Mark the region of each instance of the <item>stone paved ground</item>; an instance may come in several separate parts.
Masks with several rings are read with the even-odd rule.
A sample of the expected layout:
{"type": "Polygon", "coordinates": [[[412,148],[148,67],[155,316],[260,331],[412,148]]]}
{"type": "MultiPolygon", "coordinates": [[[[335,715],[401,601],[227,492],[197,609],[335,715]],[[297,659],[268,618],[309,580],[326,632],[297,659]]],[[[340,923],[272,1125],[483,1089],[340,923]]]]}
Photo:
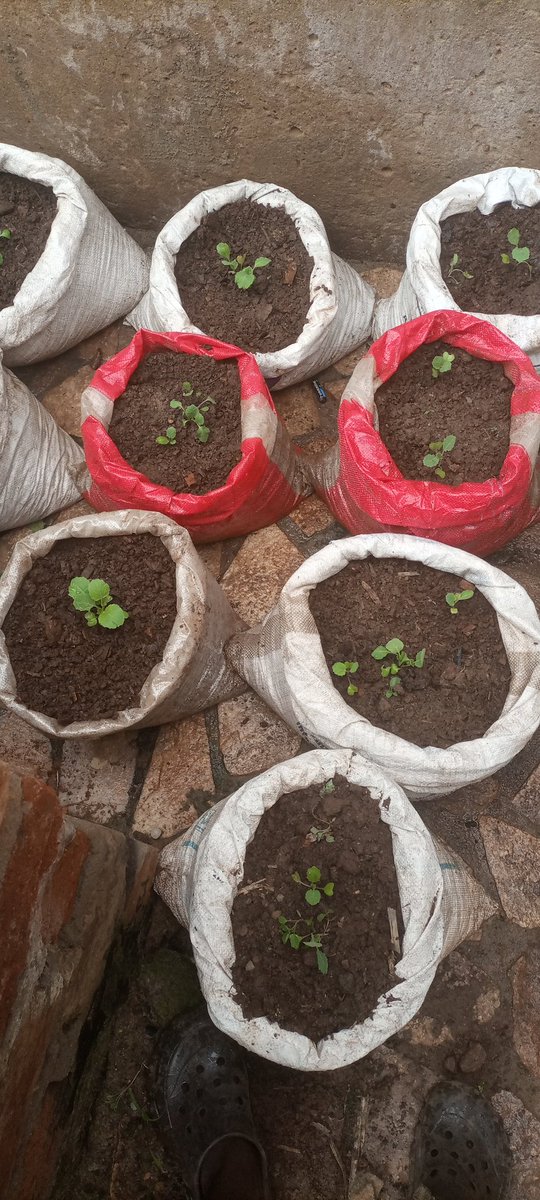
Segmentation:
{"type": "MultiPolygon", "coordinates": [[[[278,1200],[294,1195],[302,1200],[302,1163],[285,1134],[278,1143],[271,1127],[265,1130],[265,1096],[281,1088],[284,1128],[298,1110],[310,1111],[316,1144],[328,1137],[327,1154],[336,1178],[325,1199],[344,1194],[362,1200],[396,1200],[406,1194],[408,1152],[412,1130],[422,1098],[436,1078],[463,1078],[491,1096],[507,1127],[515,1155],[516,1176],[512,1200],[540,1200],[540,949],[540,740],[538,736],[510,767],[491,780],[419,807],[424,821],[464,857],[497,904],[497,913],[478,935],[461,946],[442,965],[420,1015],[404,1031],[364,1063],[332,1077],[332,1091],[316,1080],[255,1063],[253,1084],[259,1121],[272,1148],[274,1183],[278,1200]],[[350,1166],[351,1128],[357,1132],[358,1172],[356,1190],[344,1185],[341,1168],[350,1166]]],[[[233,790],[243,779],[307,748],[250,690],[210,711],[157,730],[115,735],[93,743],[53,742],[9,715],[0,714],[0,750],[7,762],[53,782],[69,812],[134,834],[159,846],[185,829],[202,810],[233,790]]],[[[311,495],[288,519],[245,538],[203,548],[202,556],[244,620],[252,625],[270,609],[287,577],[304,558],[343,532],[321,501],[311,495]]],[[[117,323],[51,363],[20,369],[20,374],[67,431],[79,436],[79,396],[97,366],[129,341],[131,331],[117,323]]],[[[361,349],[321,375],[331,399],[322,406],[309,383],[276,394],[276,404],[296,442],[316,451],[332,439],[337,402],[361,349]]],[[[497,562],[526,586],[540,605],[540,525],[499,553],[497,562]]],[[[381,267],[370,275],[381,293],[392,291],[399,273],[381,267]]],[[[16,539],[24,530],[0,536],[0,571],[16,539]]],[[[85,512],[83,501],[68,513],[85,512]]]]}

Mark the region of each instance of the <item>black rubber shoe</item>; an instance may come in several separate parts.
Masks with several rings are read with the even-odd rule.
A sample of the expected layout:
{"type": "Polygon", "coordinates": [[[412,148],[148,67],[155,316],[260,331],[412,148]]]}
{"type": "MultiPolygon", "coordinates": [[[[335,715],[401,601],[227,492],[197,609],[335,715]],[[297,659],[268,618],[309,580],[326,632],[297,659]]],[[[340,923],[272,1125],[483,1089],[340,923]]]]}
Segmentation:
{"type": "Polygon", "coordinates": [[[435,1200],[505,1200],[509,1187],[511,1167],[511,1155],[508,1140],[502,1122],[490,1104],[473,1089],[457,1083],[437,1084],[427,1097],[416,1131],[411,1164],[411,1195],[422,1194],[422,1185],[435,1200]]]}
{"type": "Polygon", "coordinates": [[[246,1068],[242,1049],[217,1029],[204,1012],[174,1021],[162,1038],[162,1053],[158,1070],[156,1099],[162,1131],[169,1150],[178,1160],[182,1178],[196,1200],[270,1200],[266,1156],[256,1134],[252,1117],[246,1068]]]}

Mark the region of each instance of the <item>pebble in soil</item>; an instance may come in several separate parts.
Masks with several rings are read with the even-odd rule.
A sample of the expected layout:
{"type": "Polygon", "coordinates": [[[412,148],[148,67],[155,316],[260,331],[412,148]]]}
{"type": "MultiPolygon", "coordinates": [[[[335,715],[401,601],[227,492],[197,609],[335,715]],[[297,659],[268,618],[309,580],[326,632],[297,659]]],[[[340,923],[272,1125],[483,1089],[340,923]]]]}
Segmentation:
{"type": "Polygon", "coordinates": [[[477,358],[444,342],[435,342],[421,347],[404,360],[392,377],[377,390],[375,398],[381,436],[394,461],[405,478],[455,486],[465,483],[482,482],[499,475],[509,448],[510,426],[510,404],[513,386],[500,365],[477,358]],[[445,471],[444,481],[437,476],[434,468],[424,465],[424,457],[430,453],[430,442],[441,441],[449,434],[456,438],[454,449],[444,456],[439,468],[445,471]],[[432,360],[446,353],[454,356],[450,369],[433,378],[432,360]]]}
{"type": "Polygon", "coordinates": [[[176,584],[174,563],[160,539],[147,534],[139,535],[60,539],[43,558],[36,560],[23,581],[2,626],[15,679],[18,700],[32,710],[44,713],[64,724],[76,721],[111,718],[124,709],[137,705],[143,684],[161,658],[176,616],[176,584]],[[84,613],[76,610],[68,593],[71,580],[78,576],[106,581],[114,599],[129,615],[121,628],[88,627],[84,613]]]}
{"type": "Polygon", "coordinates": [[[52,189],[41,184],[7,172],[0,172],[0,233],[9,232],[10,237],[0,237],[0,252],[3,257],[0,267],[0,309],[11,305],[25,278],[34,267],[43,253],[57,209],[57,199],[52,189]]]}
{"type": "Polygon", "coordinates": [[[366,789],[349,785],[345,779],[336,776],[333,792],[317,786],[287,794],[264,814],[247,849],[242,882],[232,907],[232,922],[235,950],[233,981],[244,1015],[251,1018],[263,1015],[315,1041],[366,1019],[376,1006],[379,997],[390,990],[395,979],[388,911],[391,907],[401,919],[390,831],[380,819],[378,806],[366,789]],[[297,933],[309,937],[312,929],[321,935],[321,947],[329,962],[327,975],[319,970],[315,950],[302,945],[296,950],[282,940],[279,918],[284,917],[297,933]],[[313,865],[321,871],[321,884],[334,883],[332,896],[322,895],[318,905],[312,906],[305,901],[306,887],[292,879],[297,872],[304,881],[313,865]],[[318,840],[312,829],[323,833],[318,840]]]}
{"type": "Polygon", "coordinates": [[[462,310],[491,314],[535,315],[540,313],[540,205],[517,208],[508,202],[499,205],[489,214],[485,215],[477,209],[445,218],[441,223],[441,241],[440,262],[442,276],[454,300],[462,310]],[[530,249],[527,261],[517,262],[511,254],[516,249],[530,249]],[[508,241],[508,233],[516,228],[519,233],[518,247],[508,241]],[[456,254],[459,260],[452,269],[452,261],[456,254]],[[510,262],[503,262],[502,254],[509,258],[510,262]]]}
{"type": "Polygon", "coordinates": [[[176,258],[175,275],[182,304],[192,324],[206,334],[251,351],[274,352],[294,343],[302,331],[310,304],[310,282],[313,260],[306,249],[291,218],[281,209],[246,200],[224,205],[216,212],[207,215],[181,246],[176,258]],[[245,291],[236,286],[234,273],[222,263],[216,249],[219,243],[228,243],[233,255],[243,254],[246,264],[252,265],[259,256],[270,258],[270,264],[255,272],[255,283],[245,291]]]}
{"type": "Polygon", "coordinates": [[[177,493],[201,494],[225,484],[228,475],[241,458],[241,408],[239,375],[235,360],[219,362],[206,355],[190,355],[164,351],[149,354],[136,369],[124,393],[115,402],[108,432],[124,459],[148,479],[177,493]],[[206,441],[200,441],[197,422],[188,418],[184,426],[185,408],[198,405],[209,433],[206,441]],[[156,441],[170,427],[174,432],[174,439],[164,446],[156,441]]]}
{"type": "Polygon", "coordinates": [[[494,609],[480,591],[458,605],[458,612],[453,616],[445,596],[471,589],[467,581],[407,559],[369,559],[354,562],[313,589],[308,598],[332,681],[348,705],[376,726],[389,731],[417,745],[443,747],[481,737],[500,714],[509,688],[511,673],[494,609]],[[372,657],[372,651],[392,639],[400,639],[410,659],[425,649],[423,668],[403,666],[398,674],[395,694],[389,699],[386,695],[390,679],[381,676],[381,668],[396,660],[392,655],[378,661],[372,657]],[[336,662],[359,663],[356,672],[339,678],[331,669],[336,662]],[[348,687],[358,688],[351,696],[348,687]]]}

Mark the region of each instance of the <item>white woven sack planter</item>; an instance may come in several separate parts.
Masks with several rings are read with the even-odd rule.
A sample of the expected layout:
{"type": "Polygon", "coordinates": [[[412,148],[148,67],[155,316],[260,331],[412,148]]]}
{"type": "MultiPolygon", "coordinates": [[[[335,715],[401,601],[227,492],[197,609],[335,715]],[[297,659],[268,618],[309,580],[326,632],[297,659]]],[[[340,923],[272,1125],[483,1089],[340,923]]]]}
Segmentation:
{"type": "MultiPolygon", "coordinates": [[[[503,168],[457,181],[421,206],[412,225],[406,255],[406,270],[398,288],[392,297],[380,301],[376,307],[373,329],[374,340],[391,328],[424,313],[441,309],[459,310],[440,271],[440,223],[444,218],[477,208],[486,215],[502,202],[511,202],[515,209],[534,206],[540,202],[540,171],[514,167],[503,168]]],[[[474,314],[490,321],[528,353],[535,364],[540,364],[540,314],[525,316],[510,314],[496,315],[479,312],[474,314]]]]}
{"type": "Polygon", "coordinates": [[[228,697],[238,690],[238,680],[228,666],[223,653],[224,642],[240,624],[219,585],[200,559],[186,530],[161,514],[135,510],[76,517],[22,538],[16,545],[10,560],[0,579],[0,703],[42,732],[61,738],[95,738],[128,729],[156,725],[199,711],[228,697]],[[131,535],[145,533],[159,537],[175,563],[177,614],[162,656],[150,673],[141,690],[138,704],[109,719],[78,721],[64,726],[46,714],[28,709],[16,700],[16,685],[2,629],[7,612],[16,601],[18,588],[35,560],[45,556],[57,541],[67,538],[131,535]]]}
{"type": "Polygon", "coordinates": [[[281,388],[309,377],[334,362],[367,339],[370,333],[374,304],[374,291],[351,266],[331,252],[324,226],[316,211],[285,188],[272,184],[261,184],[246,179],[201,192],[169,220],[158,235],[152,257],[148,292],[126,319],[137,329],[145,328],[161,332],[210,333],[192,324],[182,305],[174,272],[176,256],[181,245],[199,225],[205,216],[232,202],[248,199],[264,205],[283,208],[292,219],[307,250],[314,260],[310,283],[310,305],[303,330],[296,342],[276,352],[255,354],[259,367],[272,388],[281,388]]]}
{"type": "Polygon", "coordinates": [[[39,520],[77,501],[87,485],[88,478],[83,451],[67,433],[59,427],[51,414],[39,402],[22,381],[2,366],[2,353],[0,349],[0,531],[11,529],[39,520]]]}
{"type": "Polygon", "coordinates": [[[497,568],[463,550],[426,539],[396,534],[375,534],[336,540],[305,561],[286,583],[274,608],[260,625],[231,639],[226,652],[234,667],[258,694],[293,728],[315,746],[349,747],[362,753],[385,770],[413,796],[424,798],[448,793],[492,775],[518,755],[540,724],[540,622],[533,603],[521,586],[497,568]],[[419,746],[372,724],[348,705],[335,688],[323,654],[320,637],[308,603],[309,590],[353,561],[370,556],[377,558],[405,558],[471,581],[487,598],[495,610],[511,671],[510,687],[500,716],[481,738],[458,743],[446,749],[419,746]]]}
{"type": "Polygon", "coordinates": [[[124,230],[75,170],[58,159],[0,142],[0,171],[5,171],[51,187],[57,198],[57,210],[43,254],[24,280],[11,305],[0,310],[0,344],[7,365],[31,363],[56,355],[126,314],[144,291],[148,278],[148,261],[145,253],[124,230]]]}
{"type": "Polygon", "coordinates": [[[177,918],[189,931],[201,986],[213,1023],[247,1049],[291,1069],[320,1071],[343,1068],[368,1054],[405,1026],[420,1009],[441,959],[497,910],[460,859],[433,838],[400,787],[376,767],[354,752],[315,750],[273,767],[206,812],[188,831],[162,851],[155,887],[177,918]],[[373,1014],[364,1021],[315,1043],[301,1034],[282,1029],[276,1022],[263,1017],[247,1020],[235,998],[231,972],[236,957],[230,916],[234,898],[243,878],[245,853],[264,812],[286,793],[322,783],[338,774],[348,779],[351,784],[366,787],[379,805],[381,818],[390,828],[405,932],[401,959],[396,965],[397,982],[379,1000],[373,1014]]]}

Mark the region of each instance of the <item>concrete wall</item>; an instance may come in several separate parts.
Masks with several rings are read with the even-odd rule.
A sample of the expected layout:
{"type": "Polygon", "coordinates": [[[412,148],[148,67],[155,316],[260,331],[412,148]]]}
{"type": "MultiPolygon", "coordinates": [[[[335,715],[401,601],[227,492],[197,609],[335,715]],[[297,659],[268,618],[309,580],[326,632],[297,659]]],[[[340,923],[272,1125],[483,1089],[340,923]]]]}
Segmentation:
{"type": "Polygon", "coordinates": [[[155,230],[199,189],[243,176],[285,184],[320,210],[336,250],[372,261],[402,257],[410,222],[420,202],[460,176],[500,165],[540,166],[540,0],[300,0],[17,0],[2,4],[0,139],[55,154],[75,165],[123,222],[155,230]]]}

